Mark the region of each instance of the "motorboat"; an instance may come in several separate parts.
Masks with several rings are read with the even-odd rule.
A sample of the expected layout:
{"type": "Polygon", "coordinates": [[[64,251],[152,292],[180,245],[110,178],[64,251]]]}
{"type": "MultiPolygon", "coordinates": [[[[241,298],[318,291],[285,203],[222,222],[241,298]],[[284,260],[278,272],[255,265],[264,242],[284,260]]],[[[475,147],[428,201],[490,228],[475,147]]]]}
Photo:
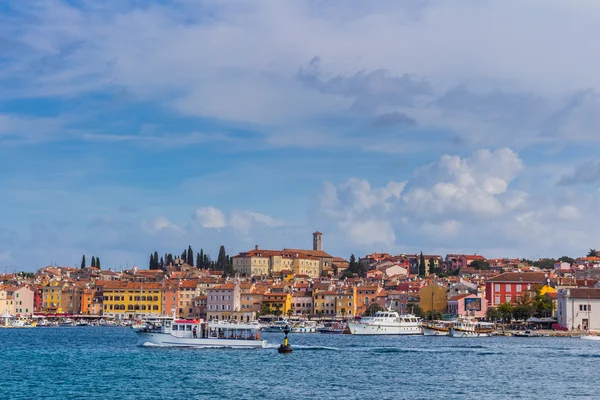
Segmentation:
{"type": "Polygon", "coordinates": [[[290,328],[290,333],[317,333],[319,328],[320,328],[315,321],[304,321],[297,323],[293,324],[290,328]]]}
{"type": "Polygon", "coordinates": [[[447,336],[450,334],[450,330],[453,325],[454,321],[432,320],[433,321],[428,321],[423,324],[423,334],[426,336],[447,336]]]}
{"type": "Polygon", "coordinates": [[[517,331],[513,332],[512,336],[517,337],[541,337],[542,335],[538,333],[533,332],[529,330],[524,330],[526,331],[517,331]]]}
{"type": "Polygon", "coordinates": [[[289,325],[289,321],[287,320],[279,320],[262,326],[262,331],[265,332],[274,332],[283,333],[285,327],[289,325]]]}
{"type": "Polygon", "coordinates": [[[398,312],[391,310],[386,311],[377,311],[374,316],[364,316],[357,322],[352,322],[348,323],[351,334],[358,335],[418,335],[422,334],[421,319],[413,314],[401,315],[398,312]]]}

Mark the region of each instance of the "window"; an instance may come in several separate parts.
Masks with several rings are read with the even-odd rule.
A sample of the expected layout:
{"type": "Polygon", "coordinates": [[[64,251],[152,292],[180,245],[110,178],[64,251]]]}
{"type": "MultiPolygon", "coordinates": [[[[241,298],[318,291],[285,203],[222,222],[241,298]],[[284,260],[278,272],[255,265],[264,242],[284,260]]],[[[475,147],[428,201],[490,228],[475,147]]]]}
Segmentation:
{"type": "Polygon", "coordinates": [[[500,292],[500,284],[495,284],[495,292],[500,292]]]}
{"type": "Polygon", "coordinates": [[[505,287],[506,292],[510,293],[511,291],[511,286],[510,284],[506,284],[505,287]]]}
{"type": "Polygon", "coordinates": [[[522,290],[522,286],[521,284],[517,284],[516,287],[516,292],[521,292],[522,290]]]}
{"type": "Polygon", "coordinates": [[[494,304],[498,305],[499,303],[500,305],[500,296],[495,296],[495,299],[494,304]]]}
{"type": "Polygon", "coordinates": [[[506,298],[506,302],[509,303],[512,301],[512,297],[509,295],[507,295],[506,298]]]}

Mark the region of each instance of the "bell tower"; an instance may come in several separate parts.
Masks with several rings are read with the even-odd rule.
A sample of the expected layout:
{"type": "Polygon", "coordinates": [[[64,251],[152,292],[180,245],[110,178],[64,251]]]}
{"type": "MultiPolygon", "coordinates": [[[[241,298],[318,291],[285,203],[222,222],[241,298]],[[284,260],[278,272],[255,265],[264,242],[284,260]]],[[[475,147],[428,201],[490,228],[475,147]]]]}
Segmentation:
{"type": "Polygon", "coordinates": [[[322,249],[322,233],[318,231],[317,231],[313,233],[313,250],[316,251],[321,251],[322,249]]]}

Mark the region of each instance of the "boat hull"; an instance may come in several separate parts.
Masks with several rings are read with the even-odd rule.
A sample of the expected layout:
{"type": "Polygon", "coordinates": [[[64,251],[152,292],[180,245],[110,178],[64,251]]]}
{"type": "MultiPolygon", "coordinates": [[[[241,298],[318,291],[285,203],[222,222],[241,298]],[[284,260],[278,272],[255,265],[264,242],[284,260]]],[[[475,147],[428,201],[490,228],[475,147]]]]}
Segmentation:
{"type": "Polygon", "coordinates": [[[251,340],[216,338],[179,338],[167,333],[140,332],[136,331],[138,338],[138,345],[145,346],[183,347],[221,347],[244,348],[265,348],[267,344],[267,340],[251,340]]]}
{"type": "Polygon", "coordinates": [[[449,336],[449,330],[440,330],[424,327],[423,330],[423,335],[428,336],[449,336]]]}
{"type": "Polygon", "coordinates": [[[463,331],[461,330],[451,329],[450,332],[449,336],[454,337],[462,338],[463,337],[488,337],[492,336],[492,333],[488,332],[463,331]]]}
{"type": "Polygon", "coordinates": [[[422,331],[420,326],[402,326],[394,325],[374,324],[352,323],[348,323],[351,334],[358,335],[421,335],[422,331]]]}

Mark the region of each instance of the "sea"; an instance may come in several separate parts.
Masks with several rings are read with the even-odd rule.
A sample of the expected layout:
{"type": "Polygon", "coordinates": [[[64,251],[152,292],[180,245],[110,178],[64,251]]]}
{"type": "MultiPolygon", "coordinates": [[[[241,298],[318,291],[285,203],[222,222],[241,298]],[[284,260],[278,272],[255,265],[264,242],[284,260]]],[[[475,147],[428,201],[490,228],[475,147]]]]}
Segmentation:
{"type": "Polygon", "coordinates": [[[143,347],[137,345],[137,338],[132,329],[112,327],[57,327],[25,329],[0,329],[0,399],[167,399],[178,400],[203,399],[480,399],[600,398],[598,386],[600,354],[600,342],[568,338],[541,337],[537,338],[500,337],[482,338],[459,338],[416,336],[366,336],[311,334],[289,334],[294,353],[287,355],[279,354],[276,349],[283,339],[283,333],[263,333],[269,344],[267,349],[187,348],[143,347]]]}

